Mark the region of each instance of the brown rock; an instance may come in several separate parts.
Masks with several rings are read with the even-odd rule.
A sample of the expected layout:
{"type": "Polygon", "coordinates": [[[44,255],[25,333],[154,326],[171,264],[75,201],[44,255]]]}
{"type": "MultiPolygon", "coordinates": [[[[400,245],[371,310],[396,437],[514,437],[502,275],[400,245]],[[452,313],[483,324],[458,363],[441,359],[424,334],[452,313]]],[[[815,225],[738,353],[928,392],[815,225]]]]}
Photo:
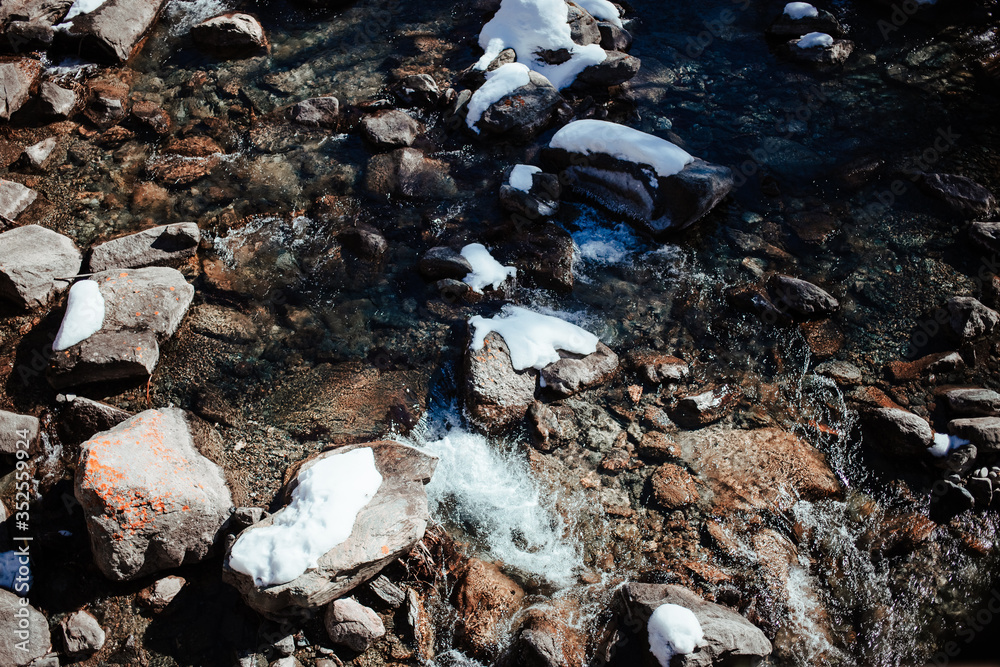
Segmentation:
{"type": "Polygon", "coordinates": [[[6,59],[0,62],[0,119],[7,120],[28,100],[32,90],[36,85],[43,66],[38,60],[28,58],[21,58],[19,59],[6,59]]]}
{"type": "Polygon", "coordinates": [[[655,498],[664,509],[669,510],[680,509],[698,501],[699,497],[698,490],[693,477],[682,467],[672,464],[664,464],[657,469],[652,478],[652,485],[655,498]]]}
{"type": "Polygon", "coordinates": [[[499,645],[506,629],[506,625],[521,606],[525,593],[517,583],[502,573],[496,565],[473,558],[469,560],[457,584],[451,601],[458,611],[459,621],[456,631],[456,638],[475,656],[487,659],[496,655],[502,647],[499,645]]]}
{"type": "Polygon", "coordinates": [[[196,135],[179,139],[175,139],[168,143],[163,152],[180,155],[186,157],[208,157],[215,154],[220,154],[225,152],[218,144],[217,142],[210,137],[202,135],[196,135]]]}
{"type": "Polygon", "coordinates": [[[666,434],[655,431],[647,431],[643,436],[639,444],[638,451],[639,456],[643,458],[655,461],[663,461],[680,456],[680,449],[666,434]]]}
{"type": "Polygon", "coordinates": [[[630,370],[640,375],[645,381],[655,384],[666,382],[677,382],[688,376],[690,371],[687,363],[674,356],[650,350],[630,350],[625,357],[630,370]]]}

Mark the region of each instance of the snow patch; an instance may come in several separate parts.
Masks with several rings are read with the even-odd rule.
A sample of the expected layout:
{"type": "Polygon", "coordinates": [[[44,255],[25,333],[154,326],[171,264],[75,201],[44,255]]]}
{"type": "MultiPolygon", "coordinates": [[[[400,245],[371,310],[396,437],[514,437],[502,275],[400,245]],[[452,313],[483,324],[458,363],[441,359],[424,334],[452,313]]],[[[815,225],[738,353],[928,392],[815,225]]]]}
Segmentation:
{"type": "Polygon", "coordinates": [[[599,339],[593,334],[564,320],[535,312],[519,306],[505,305],[499,315],[489,319],[474,315],[469,321],[475,331],[470,348],[474,350],[482,349],[487,335],[492,332],[496,332],[503,337],[509,349],[513,368],[518,371],[530,368],[540,369],[560,359],[558,350],[587,355],[594,353],[599,339]]]}
{"type": "Polygon", "coordinates": [[[801,49],[819,48],[828,48],[832,46],[834,41],[832,37],[826,33],[816,32],[812,32],[804,35],[796,42],[796,46],[801,49]]]}
{"type": "Polygon", "coordinates": [[[818,17],[818,10],[811,4],[803,2],[789,2],[784,9],[783,14],[794,20],[800,20],[806,18],[813,18],[818,17]]]}
{"type": "Polygon", "coordinates": [[[482,244],[474,243],[462,247],[461,254],[473,267],[473,271],[467,274],[463,281],[471,287],[475,292],[480,293],[487,285],[497,290],[506,278],[516,276],[516,268],[512,266],[504,266],[494,259],[487,249],[482,244]]]}
{"type": "Polygon", "coordinates": [[[188,33],[191,27],[207,20],[230,12],[236,4],[226,0],[168,0],[164,11],[170,27],[169,31],[172,36],[179,36],[188,33]]]}
{"type": "Polygon", "coordinates": [[[594,17],[600,20],[606,21],[620,28],[623,26],[617,7],[612,3],[607,0],[574,0],[576,4],[580,6],[594,17]]]}
{"type": "Polygon", "coordinates": [[[956,436],[939,433],[935,433],[932,446],[926,450],[933,456],[940,458],[945,456],[959,447],[970,444],[970,441],[956,436]]]}
{"type": "Polygon", "coordinates": [[[530,190],[533,184],[533,174],[542,172],[540,167],[522,164],[516,164],[512,170],[507,183],[516,190],[527,192],[530,190]]]}
{"type": "Polygon", "coordinates": [[[508,63],[492,71],[486,73],[486,82],[478,89],[473,94],[469,101],[466,122],[468,127],[478,134],[479,130],[475,125],[481,119],[482,115],[489,107],[514,91],[530,82],[528,66],[518,63],[508,63]]]}
{"type": "Polygon", "coordinates": [[[571,122],[559,130],[550,141],[550,147],[589,155],[596,154],[604,154],[618,159],[652,167],[660,178],[675,175],[694,160],[692,156],[676,145],[666,140],[613,122],[591,119],[585,119],[571,122]]]}
{"type": "Polygon", "coordinates": [[[70,287],[66,311],[52,346],[53,350],[57,351],[64,350],[86,339],[101,329],[105,316],[105,301],[101,293],[97,282],[90,280],[85,280],[76,283],[70,287]]]}
{"type": "Polygon", "coordinates": [[[647,625],[651,652],[657,659],[662,667],[669,667],[672,657],[676,655],[684,655],[692,653],[704,639],[703,631],[697,618],[691,610],[675,604],[663,604],[656,609],[651,616],[647,625]]]}
{"type": "Polygon", "coordinates": [[[75,0],[63,20],[56,28],[63,28],[68,27],[72,19],[79,15],[90,13],[100,8],[107,0],[75,0]]]}
{"type": "Polygon", "coordinates": [[[310,568],[316,567],[320,557],[349,538],[358,514],[374,498],[383,480],[375,464],[374,453],[369,446],[322,459],[300,474],[289,505],[276,515],[272,525],[245,530],[231,549],[230,567],[253,578],[258,587],[290,582],[310,568]]]}

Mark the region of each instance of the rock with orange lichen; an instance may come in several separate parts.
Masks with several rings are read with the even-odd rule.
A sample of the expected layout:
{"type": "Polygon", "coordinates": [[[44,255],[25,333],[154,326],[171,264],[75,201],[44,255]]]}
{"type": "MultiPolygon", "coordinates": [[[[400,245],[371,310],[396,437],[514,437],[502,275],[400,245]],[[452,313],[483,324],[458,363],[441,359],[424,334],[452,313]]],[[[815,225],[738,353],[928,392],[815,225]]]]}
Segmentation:
{"type": "Polygon", "coordinates": [[[211,553],[221,528],[232,511],[232,499],[221,468],[199,453],[185,412],[175,407],[145,411],[83,443],[75,480],[75,496],[83,507],[95,562],[104,575],[113,580],[130,580],[154,572],[200,561],[211,553]]]}

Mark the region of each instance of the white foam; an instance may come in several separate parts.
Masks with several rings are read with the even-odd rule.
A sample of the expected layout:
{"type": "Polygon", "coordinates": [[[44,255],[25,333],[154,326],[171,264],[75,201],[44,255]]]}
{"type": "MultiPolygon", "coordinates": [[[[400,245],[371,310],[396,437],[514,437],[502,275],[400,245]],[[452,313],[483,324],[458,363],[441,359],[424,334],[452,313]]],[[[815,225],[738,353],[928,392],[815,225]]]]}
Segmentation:
{"type": "Polygon", "coordinates": [[[101,293],[97,282],[90,280],[86,280],[75,283],[70,289],[65,314],[52,346],[53,350],[58,351],[66,349],[86,339],[101,329],[105,316],[105,301],[101,293]]]}
{"type": "Polygon", "coordinates": [[[487,249],[482,244],[474,243],[462,247],[461,254],[472,265],[473,270],[462,280],[476,292],[481,293],[484,288],[489,286],[497,290],[507,278],[516,276],[516,268],[512,266],[504,266],[494,259],[487,249]]]}
{"type": "Polygon", "coordinates": [[[559,130],[550,141],[550,146],[587,155],[603,154],[634,163],[651,166],[660,177],[675,175],[695,159],[691,155],[671,142],[629,127],[606,121],[591,119],[585,119],[571,122],[559,130]]]}
{"type": "Polygon", "coordinates": [[[832,46],[834,41],[832,37],[826,33],[816,32],[810,32],[803,36],[796,42],[796,46],[801,49],[818,48],[828,48],[832,46]]]}
{"type": "Polygon", "coordinates": [[[522,86],[526,85],[530,82],[528,66],[518,63],[508,63],[492,71],[486,73],[486,82],[474,92],[468,103],[466,122],[467,126],[478,134],[479,130],[475,125],[482,118],[482,114],[492,105],[522,86]]]}
{"type": "Polygon", "coordinates": [[[657,659],[662,667],[668,667],[674,655],[686,655],[692,653],[704,640],[703,631],[697,618],[691,610],[675,604],[662,604],[654,611],[647,624],[650,646],[650,650],[657,659]]]}
{"type": "Polygon", "coordinates": [[[813,18],[818,17],[818,10],[811,4],[803,2],[789,2],[784,9],[783,14],[794,20],[800,20],[804,18],[813,18]]]}
{"type": "Polygon", "coordinates": [[[528,192],[531,188],[533,184],[533,175],[542,171],[540,167],[522,164],[516,164],[512,170],[508,182],[511,187],[519,191],[528,192]]]}
{"type": "Polygon", "coordinates": [[[107,1],[105,0],[75,0],[61,23],[55,27],[59,28],[68,26],[71,20],[78,15],[87,14],[97,10],[107,1]]]}
{"type": "Polygon", "coordinates": [[[623,27],[617,7],[612,3],[607,0],[574,0],[576,4],[580,6],[597,19],[609,22],[619,27],[623,27]]]}
{"type": "Polygon", "coordinates": [[[276,515],[271,525],[256,528],[252,527],[243,532],[231,549],[230,567],[254,578],[256,586],[267,586],[289,582],[316,566],[320,557],[349,538],[358,514],[376,494],[383,480],[375,464],[374,453],[369,446],[330,456],[317,462],[298,476],[291,502],[276,515]]]}
{"type": "Polygon", "coordinates": [[[515,371],[530,368],[540,369],[560,359],[559,350],[585,355],[594,353],[599,340],[597,336],[575,325],[558,318],[538,313],[519,306],[505,305],[499,315],[492,318],[473,316],[469,321],[475,331],[470,348],[476,351],[483,348],[487,334],[496,332],[503,337],[510,351],[511,361],[515,371]]]}

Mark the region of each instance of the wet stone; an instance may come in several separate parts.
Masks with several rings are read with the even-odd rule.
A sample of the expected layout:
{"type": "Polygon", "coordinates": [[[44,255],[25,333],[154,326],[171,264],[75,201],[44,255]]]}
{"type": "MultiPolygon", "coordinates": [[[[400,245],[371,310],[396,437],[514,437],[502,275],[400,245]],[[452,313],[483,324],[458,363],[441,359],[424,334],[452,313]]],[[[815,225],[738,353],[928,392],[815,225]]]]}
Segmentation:
{"type": "Polygon", "coordinates": [[[363,136],[376,147],[383,148],[407,147],[413,144],[419,134],[424,131],[423,125],[401,110],[388,110],[373,115],[365,116],[361,122],[363,136]]]}
{"type": "Polygon", "coordinates": [[[432,280],[447,278],[462,280],[473,270],[468,260],[458,251],[446,246],[437,246],[427,251],[421,259],[418,265],[419,272],[426,278],[432,280]]]}
{"type": "Polygon", "coordinates": [[[917,184],[924,193],[943,202],[957,214],[968,217],[977,216],[989,216],[996,208],[997,204],[995,196],[985,187],[966,177],[953,174],[929,173],[922,173],[918,175],[917,184]]]}
{"type": "Polygon", "coordinates": [[[291,118],[298,124],[312,127],[337,128],[339,121],[339,102],[337,98],[332,96],[324,96],[301,101],[293,106],[291,110],[291,118]]]}
{"type": "Polygon", "coordinates": [[[70,238],[34,224],[0,233],[0,297],[24,308],[32,309],[46,306],[56,294],[68,288],[70,284],[65,279],[79,274],[83,256],[70,238]]]}
{"type": "Polygon", "coordinates": [[[849,386],[859,384],[862,380],[862,372],[858,367],[848,362],[842,361],[828,361],[820,364],[815,368],[815,372],[820,375],[831,378],[839,385],[845,385],[849,386]]]}
{"type": "Polygon", "coordinates": [[[268,41],[263,28],[258,20],[251,15],[239,13],[231,13],[212,18],[196,25],[191,28],[191,35],[197,45],[208,50],[219,52],[251,52],[268,48],[268,41]]]}

